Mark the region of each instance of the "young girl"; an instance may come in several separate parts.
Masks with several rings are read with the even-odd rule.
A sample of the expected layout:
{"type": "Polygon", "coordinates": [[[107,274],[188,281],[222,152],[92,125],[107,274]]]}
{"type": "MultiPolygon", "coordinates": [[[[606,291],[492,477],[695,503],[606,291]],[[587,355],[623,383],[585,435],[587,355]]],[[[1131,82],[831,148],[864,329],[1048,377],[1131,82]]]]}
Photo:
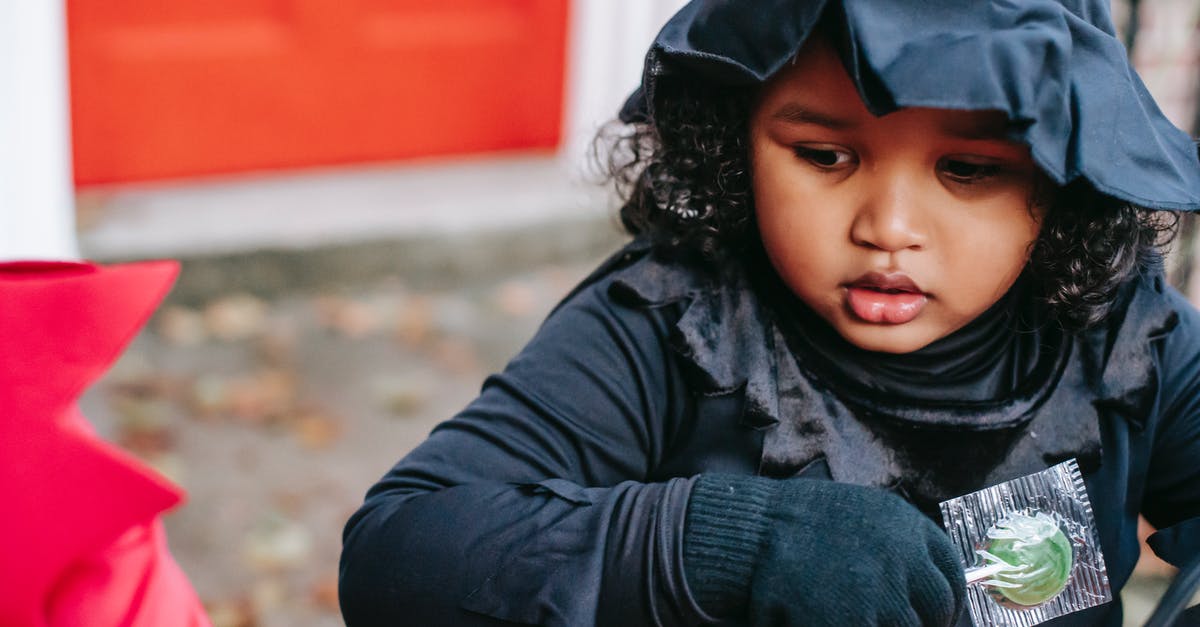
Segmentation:
{"type": "MultiPolygon", "coordinates": [[[[1076,458],[1083,468],[1114,593],[1126,582],[1138,557],[1137,514],[1161,528],[1154,547],[1176,565],[1200,555],[1200,317],[1161,277],[1158,248],[1174,221],[1168,210],[1200,210],[1200,165],[1194,144],[1159,113],[1115,40],[1105,1],[694,0],[666,25],[648,55],[643,84],[621,113],[634,130],[618,147],[615,175],[629,196],[621,217],[635,239],[570,294],[504,372],[488,379],[480,396],[392,469],[346,526],[340,600],[348,625],[666,625],[965,624],[963,570],[936,519],[938,502],[1076,458]]],[[[1120,602],[1059,618],[1055,625],[1120,625],[1120,602]]]]}

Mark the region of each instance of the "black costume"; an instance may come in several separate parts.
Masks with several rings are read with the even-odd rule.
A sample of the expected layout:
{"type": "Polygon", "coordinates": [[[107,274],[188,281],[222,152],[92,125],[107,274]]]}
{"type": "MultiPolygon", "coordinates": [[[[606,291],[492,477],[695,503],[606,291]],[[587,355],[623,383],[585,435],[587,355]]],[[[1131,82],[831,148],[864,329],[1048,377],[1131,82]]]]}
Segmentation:
{"type": "MultiPolygon", "coordinates": [[[[525,349],[454,419],[442,425],[370,491],[365,505],[347,524],[341,583],[342,608],[350,626],[409,624],[682,625],[715,624],[701,607],[685,559],[689,498],[719,507],[722,495],[692,489],[714,473],[821,478],[893,490],[933,517],[938,501],[1078,458],[1084,473],[1114,591],[1125,583],[1140,552],[1135,530],[1139,511],[1161,529],[1152,545],[1176,566],[1200,554],[1200,315],[1157,275],[1127,284],[1111,317],[1096,329],[1071,336],[1045,324],[1022,283],[972,324],[920,351],[884,362],[853,349],[792,296],[768,267],[752,259],[713,272],[665,260],[638,240],[601,267],[560,305],[525,349]]],[[[1200,174],[1194,146],[1158,112],[1116,45],[1104,0],[993,2],[870,0],[767,0],[748,10],[745,0],[701,0],[690,4],[666,25],[648,56],[643,87],[627,102],[622,119],[653,123],[655,83],[666,76],[752,87],[783,66],[823,18],[840,30],[842,59],[868,107],[879,114],[904,105],[1003,110],[1012,122],[1012,136],[1030,145],[1037,164],[1060,185],[1080,178],[1109,195],[1152,208],[1200,210],[1200,174]]],[[[1053,625],[1121,624],[1118,601],[1051,621],[1053,625]]],[[[762,502],[752,489],[735,503],[753,524],[762,502]]]]}
{"type": "MultiPolygon", "coordinates": [[[[1075,455],[1083,463],[1111,581],[1117,590],[1127,579],[1140,552],[1135,530],[1140,510],[1160,529],[1159,553],[1177,565],[1200,552],[1200,314],[1158,278],[1148,278],[1133,288],[1111,324],[1079,338],[1067,338],[1052,359],[1051,385],[998,401],[952,404],[911,401],[892,414],[876,398],[854,407],[796,364],[773,314],[746,284],[729,284],[683,266],[659,262],[636,243],[609,262],[563,303],[504,373],[489,378],[478,400],[437,430],[372,489],[365,506],[347,526],[346,556],[356,567],[343,583],[348,624],[491,624],[483,615],[528,624],[580,625],[703,624],[699,609],[685,591],[681,535],[692,476],[710,472],[820,476],[899,490],[927,510],[941,499],[1033,472],[1075,455]],[[911,448],[891,456],[889,443],[902,442],[911,448]]],[[[1056,625],[1121,624],[1114,603],[1059,619],[1056,625]]]]}

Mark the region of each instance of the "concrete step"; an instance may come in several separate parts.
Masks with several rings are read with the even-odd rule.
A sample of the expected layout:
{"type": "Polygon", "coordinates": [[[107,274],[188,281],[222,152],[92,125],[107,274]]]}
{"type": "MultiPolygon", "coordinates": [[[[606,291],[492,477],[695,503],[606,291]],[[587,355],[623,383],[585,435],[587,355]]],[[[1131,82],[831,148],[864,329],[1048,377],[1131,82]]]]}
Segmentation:
{"type": "Polygon", "coordinates": [[[79,240],[84,257],[109,262],[154,258],[181,259],[184,269],[170,300],[191,305],[231,291],[246,291],[264,296],[300,290],[313,290],[368,281],[394,275],[416,285],[448,285],[484,281],[535,265],[595,258],[619,245],[624,238],[615,219],[615,201],[607,189],[584,178],[576,165],[553,156],[517,155],[454,161],[349,168],[193,182],[89,189],[79,194],[80,219],[79,240]]]}

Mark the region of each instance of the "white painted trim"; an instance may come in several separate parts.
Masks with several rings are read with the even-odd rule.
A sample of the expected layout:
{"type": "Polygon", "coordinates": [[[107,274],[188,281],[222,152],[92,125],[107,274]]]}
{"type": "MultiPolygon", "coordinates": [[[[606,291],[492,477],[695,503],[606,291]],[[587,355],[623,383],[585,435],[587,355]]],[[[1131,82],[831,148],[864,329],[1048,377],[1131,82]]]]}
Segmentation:
{"type": "Polygon", "coordinates": [[[63,0],[1,0],[0,5],[0,260],[27,258],[74,258],[78,256],[74,230],[74,203],[70,153],[65,20],[65,9],[63,0]]]}
{"type": "Polygon", "coordinates": [[[602,125],[615,118],[622,103],[639,82],[645,53],[657,33],[668,18],[684,4],[686,0],[572,0],[572,17],[570,25],[564,129],[561,155],[577,174],[584,172],[591,141],[602,125]]]}

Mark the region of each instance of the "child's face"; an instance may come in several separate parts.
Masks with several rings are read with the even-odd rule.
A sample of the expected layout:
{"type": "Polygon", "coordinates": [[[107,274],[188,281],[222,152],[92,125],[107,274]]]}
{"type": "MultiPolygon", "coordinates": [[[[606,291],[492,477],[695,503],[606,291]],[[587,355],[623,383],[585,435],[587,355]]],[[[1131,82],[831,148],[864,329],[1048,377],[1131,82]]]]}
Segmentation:
{"type": "Polygon", "coordinates": [[[995,303],[1012,285],[1024,267],[1040,225],[1040,212],[1031,207],[1038,174],[1025,146],[1002,139],[1006,119],[1000,113],[907,108],[879,118],[867,111],[832,47],[816,39],[802,51],[796,62],[767,83],[751,118],[753,186],[759,228],[768,256],[787,285],[847,340],[863,349],[894,353],[912,352],[959,329],[995,303]]]}

